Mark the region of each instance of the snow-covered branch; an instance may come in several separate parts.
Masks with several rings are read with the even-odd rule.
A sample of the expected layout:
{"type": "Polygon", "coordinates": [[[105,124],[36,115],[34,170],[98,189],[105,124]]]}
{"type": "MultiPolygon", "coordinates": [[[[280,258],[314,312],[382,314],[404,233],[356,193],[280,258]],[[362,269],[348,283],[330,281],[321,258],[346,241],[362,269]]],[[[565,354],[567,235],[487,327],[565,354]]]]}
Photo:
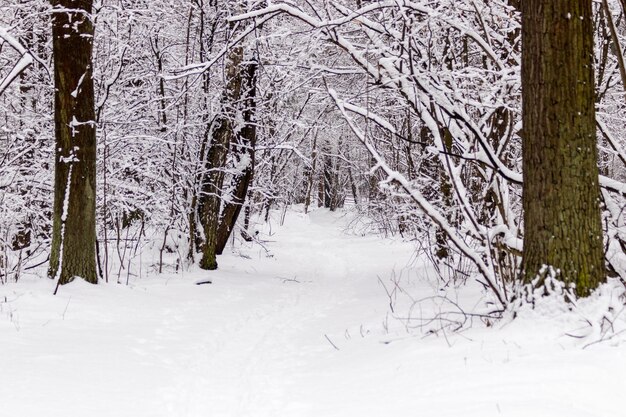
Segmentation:
{"type": "Polygon", "coordinates": [[[14,79],[18,77],[26,68],[32,64],[33,58],[26,48],[23,47],[18,40],[11,36],[5,28],[0,27],[0,38],[14,49],[20,56],[18,60],[14,65],[9,73],[0,82],[0,95],[4,92],[14,79]]]}

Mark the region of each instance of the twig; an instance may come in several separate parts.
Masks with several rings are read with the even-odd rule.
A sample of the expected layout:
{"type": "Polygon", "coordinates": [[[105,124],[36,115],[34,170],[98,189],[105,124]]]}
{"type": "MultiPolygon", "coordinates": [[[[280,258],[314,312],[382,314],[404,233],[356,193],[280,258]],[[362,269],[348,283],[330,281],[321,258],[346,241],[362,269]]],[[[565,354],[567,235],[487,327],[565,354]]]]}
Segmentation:
{"type": "Polygon", "coordinates": [[[67,311],[71,300],[71,296],[70,296],[67,303],[63,313],[62,316],[63,321],[65,319],[65,315],[67,311]]]}
{"type": "Polygon", "coordinates": [[[325,333],[324,335],[326,339],[333,347],[335,349],[338,351],[340,350],[331,340],[325,333]]]}

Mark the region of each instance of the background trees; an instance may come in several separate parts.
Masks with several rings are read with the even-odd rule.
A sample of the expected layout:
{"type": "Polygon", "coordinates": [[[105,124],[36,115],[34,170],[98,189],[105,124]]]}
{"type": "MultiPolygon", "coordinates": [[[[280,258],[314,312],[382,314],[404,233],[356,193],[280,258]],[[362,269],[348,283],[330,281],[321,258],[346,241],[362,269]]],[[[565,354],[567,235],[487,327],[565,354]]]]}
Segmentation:
{"type": "MultiPolygon", "coordinates": [[[[229,237],[253,239],[250,221],[267,218],[268,210],[302,203],[304,210],[319,204],[334,210],[347,202],[364,216],[355,228],[360,232],[376,231],[422,242],[420,252],[432,260],[443,279],[461,281],[475,274],[501,305],[507,304],[519,275],[524,225],[522,214],[521,80],[521,17],[517,1],[334,1],[278,2],[269,6],[263,2],[104,0],[93,13],[98,26],[94,41],[95,118],[98,130],[96,204],[102,278],[123,280],[142,275],[140,256],[150,253],[152,270],[181,269],[201,259],[203,267],[213,268],[229,237]]],[[[51,137],[46,135],[51,88],[45,65],[51,51],[41,27],[51,10],[33,0],[32,7],[43,7],[41,14],[26,14],[14,7],[1,6],[0,23],[18,18],[16,32],[31,36],[37,64],[11,89],[35,100],[19,102],[0,96],[0,113],[6,122],[5,158],[0,167],[8,208],[30,199],[23,214],[3,216],[5,265],[17,271],[24,266],[19,253],[31,253],[28,266],[41,262],[50,244],[50,209],[45,202],[51,187],[51,137]],[[25,151],[44,166],[31,170],[16,156],[21,137],[33,137],[25,151]],[[30,230],[30,241],[13,246],[22,231],[30,230]],[[27,184],[36,184],[28,198],[20,194],[27,184]]],[[[619,18],[620,2],[592,6],[597,44],[595,55],[599,140],[605,259],[610,272],[625,277],[624,192],[623,84],[620,60],[625,25],[619,18]]]]}
{"type": "MultiPolygon", "coordinates": [[[[0,165],[0,214],[0,276],[2,282],[18,279],[28,266],[36,265],[46,260],[50,250],[49,241],[51,230],[53,139],[53,90],[52,73],[47,63],[51,53],[49,42],[51,38],[48,15],[39,13],[49,7],[48,1],[35,0],[26,2],[0,5],[0,24],[27,49],[33,58],[33,63],[12,82],[0,97],[0,153],[2,157],[0,165]]],[[[4,76],[20,59],[12,47],[1,40],[0,67],[4,76]]]]}
{"type": "MultiPolygon", "coordinates": [[[[452,274],[462,274],[466,260],[472,262],[501,302],[506,303],[508,283],[516,281],[522,243],[520,154],[518,83],[516,77],[520,60],[518,5],[513,3],[468,4],[439,2],[435,5],[404,1],[369,4],[356,11],[349,2],[334,2],[323,17],[313,7],[279,4],[247,17],[280,11],[318,31],[327,42],[343,50],[371,86],[366,95],[356,97],[337,83],[327,83],[329,92],[350,128],[367,148],[386,178],[383,183],[394,197],[401,196],[413,201],[439,229],[429,247],[439,247],[432,259],[447,267],[452,266],[452,274]],[[389,95],[410,107],[405,120],[413,119],[415,124],[402,134],[403,123],[378,100],[389,95]],[[384,148],[395,139],[420,145],[427,153],[415,156],[409,154],[403,166],[396,148],[384,148]],[[408,179],[414,175],[416,160],[439,186],[429,189],[408,179]]],[[[600,177],[606,192],[623,201],[623,184],[600,177]]],[[[621,269],[623,257],[610,250],[608,260],[614,270],[621,269]]],[[[605,13],[599,7],[594,13],[605,13]]],[[[599,260],[597,244],[595,257],[599,260]]]]}

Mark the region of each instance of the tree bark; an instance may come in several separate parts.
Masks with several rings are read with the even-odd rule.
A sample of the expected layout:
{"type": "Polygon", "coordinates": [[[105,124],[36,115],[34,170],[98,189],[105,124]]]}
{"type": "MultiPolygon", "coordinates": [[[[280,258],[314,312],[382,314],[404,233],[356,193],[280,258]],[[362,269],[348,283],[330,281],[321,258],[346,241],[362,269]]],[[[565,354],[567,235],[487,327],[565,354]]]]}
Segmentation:
{"type": "Polygon", "coordinates": [[[224,178],[224,173],[229,147],[233,137],[235,127],[233,124],[236,119],[236,104],[241,95],[242,78],[240,68],[243,57],[243,50],[242,46],[235,46],[229,55],[226,69],[227,83],[222,100],[222,113],[219,117],[213,132],[211,145],[207,156],[198,207],[200,216],[200,221],[204,230],[205,240],[202,246],[202,258],[200,262],[200,268],[207,270],[213,270],[218,268],[216,257],[219,219],[221,204],[221,195],[224,178]]]}
{"type": "Polygon", "coordinates": [[[524,188],[523,193],[524,221],[524,245],[522,271],[525,282],[529,283],[538,276],[545,278],[545,266],[553,267],[559,280],[575,284],[577,296],[586,296],[603,281],[605,275],[600,212],[594,100],[593,27],[591,0],[525,0],[521,2],[522,18],[523,155],[524,188]]]}
{"type": "Polygon", "coordinates": [[[96,136],[93,81],[92,76],[92,58],[94,27],[92,20],[92,0],[53,0],[53,17],[52,21],[55,91],[55,132],[56,140],[53,227],[53,233],[49,273],[50,278],[59,278],[59,284],[66,284],[78,276],[91,283],[97,283],[95,246],[96,238],[95,215],[96,159],[96,136]]]}
{"type": "Polygon", "coordinates": [[[238,138],[238,143],[235,147],[235,155],[240,161],[243,154],[247,160],[247,164],[240,175],[236,175],[233,179],[234,190],[231,200],[226,203],[222,212],[221,219],[217,234],[216,254],[221,255],[236,223],[248,192],[249,185],[254,174],[255,162],[256,130],[256,124],[254,118],[256,111],[256,80],[257,62],[251,61],[245,65],[245,103],[243,113],[244,125],[238,138]]]}

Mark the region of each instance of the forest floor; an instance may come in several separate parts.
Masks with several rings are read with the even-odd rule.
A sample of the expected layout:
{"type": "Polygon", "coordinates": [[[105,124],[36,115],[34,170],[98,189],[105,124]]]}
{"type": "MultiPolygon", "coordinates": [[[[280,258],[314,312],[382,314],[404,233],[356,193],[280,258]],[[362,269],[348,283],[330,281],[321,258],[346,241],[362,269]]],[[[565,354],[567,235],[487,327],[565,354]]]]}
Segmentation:
{"type": "Polygon", "coordinates": [[[54,282],[26,276],[19,283],[0,286],[0,416],[15,417],[221,417],[430,417],[516,416],[523,417],[625,417],[623,398],[626,369],[626,338],[618,332],[611,340],[593,344],[599,333],[588,326],[586,314],[597,314],[614,296],[609,290],[572,312],[555,302],[494,323],[459,313],[484,311],[487,299],[480,286],[471,283],[459,288],[438,282],[432,270],[420,265],[415,256],[416,243],[359,234],[348,227],[352,215],[318,210],[307,215],[289,210],[283,227],[275,220],[261,230],[264,245],[239,246],[220,258],[220,270],[210,273],[196,269],[132,279],[130,285],[107,284],[92,286],[78,280],[53,295],[54,282]],[[194,285],[199,279],[213,279],[210,285],[194,285]],[[451,332],[462,321],[462,330],[451,332]]]}

